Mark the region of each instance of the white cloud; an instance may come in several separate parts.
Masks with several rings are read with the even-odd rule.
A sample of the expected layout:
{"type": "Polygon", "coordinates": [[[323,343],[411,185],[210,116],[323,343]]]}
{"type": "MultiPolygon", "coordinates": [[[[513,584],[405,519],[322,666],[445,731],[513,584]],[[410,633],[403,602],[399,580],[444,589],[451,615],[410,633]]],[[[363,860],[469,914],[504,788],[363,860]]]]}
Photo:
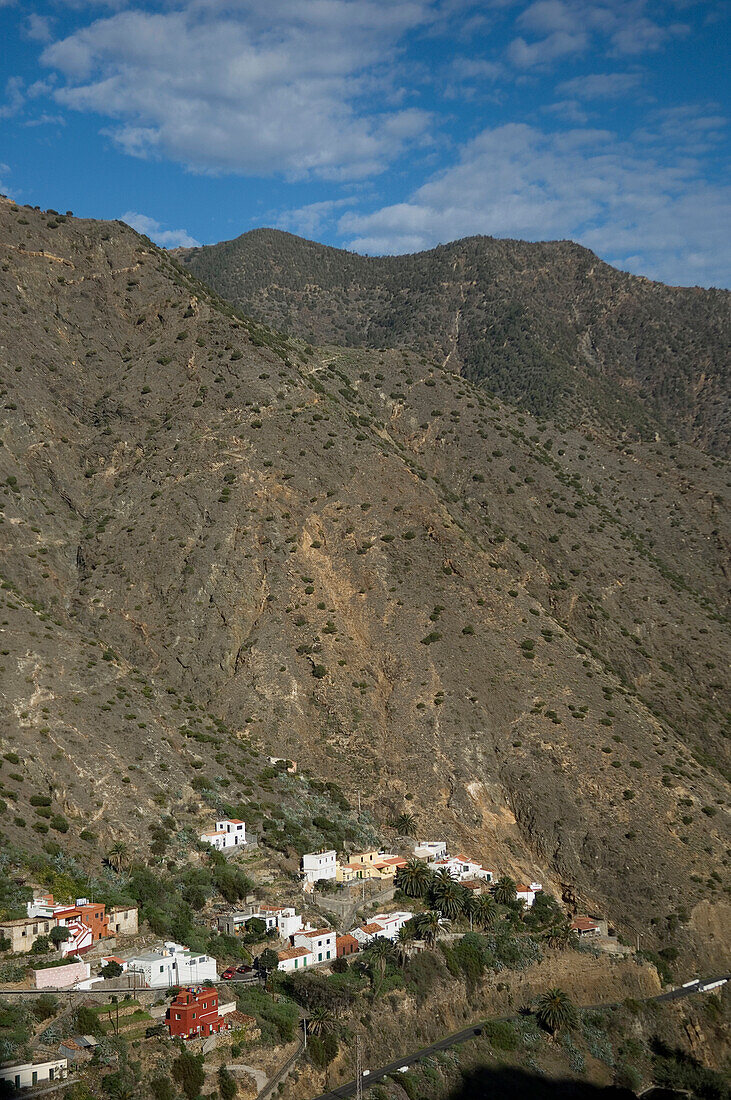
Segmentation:
{"type": "Polygon", "coordinates": [[[534,33],[552,34],[558,31],[573,32],[576,28],[575,14],[568,5],[560,0],[539,0],[533,3],[519,15],[516,21],[520,27],[534,33]]]}
{"type": "Polygon", "coordinates": [[[582,99],[610,99],[624,96],[635,89],[642,80],[641,74],[636,72],[591,74],[570,79],[558,85],[557,92],[582,99]]]}
{"type": "Polygon", "coordinates": [[[597,251],[604,259],[641,274],[679,284],[727,285],[729,275],[726,242],[718,227],[728,223],[731,206],[729,189],[704,181],[698,161],[658,139],[658,148],[643,156],[607,132],[585,129],[548,133],[521,123],[487,129],[463,148],[459,162],[434,177],[411,196],[408,202],[387,206],[370,214],[344,213],[338,225],[347,247],[372,254],[414,251],[465,236],[480,234],[536,240],[572,238],[597,251]]]}
{"type": "Polygon", "coordinates": [[[21,77],[13,76],[6,81],[5,90],[5,103],[0,106],[0,118],[9,118],[15,116],[22,110],[25,100],[24,82],[21,77]]]}
{"type": "Polygon", "coordinates": [[[52,19],[35,13],[31,13],[27,19],[25,27],[25,32],[28,38],[39,42],[46,43],[50,41],[52,37],[51,28],[52,19]]]}
{"type": "Polygon", "coordinates": [[[396,108],[389,100],[396,92],[393,69],[401,36],[432,18],[432,0],[307,0],[271,0],[265,6],[257,0],[188,0],[180,8],[156,12],[129,10],[96,21],[44,50],[43,62],[64,74],[67,83],[54,94],[63,106],[104,115],[118,122],[110,132],[120,147],[136,156],[165,156],[198,171],[263,175],[279,171],[290,177],[355,178],[377,172],[426,132],[431,116],[417,107],[396,108]]]}
{"type": "Polygon", "coordinates": [[[589,38],[582,30],[575,33],[560,30],[537,42],[530,43],[520,36],[510,43],[507,53],[510,60],[516,67],[524,69],[546,66],[559,58],[582,52],[588,47],[589,38]]]}
{"type": "Polygon", "coordinates": [[[336,211],[352,204],[352,198],[342,198],[337,200],[324,200],[281,212],[275,217],[274,225],[278,228],[310,238],[316,237],[325,226],[330,223],[336,211]]]}
{"type": "Polygon", "coordinates": [[[161,223],[152,218],[140,213],[129,211],[121,215],[121,220],[137,231],[149,237],[158,244],[166,248],[185,247],[199,247],[199,242],[182,229],[164,229],[161,223]]]}
{"type": "Polygon", "coordinates": [[[550,113],[561,119],[574,125],[584,125],[588,120],[588,116],[579,103],[575,100],[567,99],[544,105],[541,109],[543,113],[550,113]]]}
{"type": "Polygon", "coordinates": [[[674,38],[686,35],[691,31],[688,24],[662,18],[661,7],[657,2],[653,7],[655,19],[646,13],[651,6],[647,0],[536,0],[518,14],[514,24],[522,34],[510,43],[507,50],[507,58],[519,69],[546,68],[557,60],[585,50],[590,43],[614,56],[635,55],[656,51],[674,38]]]}

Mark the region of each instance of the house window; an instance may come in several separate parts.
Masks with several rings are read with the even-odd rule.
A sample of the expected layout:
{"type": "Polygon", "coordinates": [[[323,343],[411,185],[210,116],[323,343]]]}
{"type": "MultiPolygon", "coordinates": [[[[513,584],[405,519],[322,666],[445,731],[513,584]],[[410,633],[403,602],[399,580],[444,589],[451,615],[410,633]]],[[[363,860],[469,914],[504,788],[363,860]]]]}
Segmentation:
{"type": "Polygon", "coordinates": [[[175,1019],[178,1020],[182,1019],[181,1018],[181,1015],[178,1013],[175,1014],[175,1019]]]}

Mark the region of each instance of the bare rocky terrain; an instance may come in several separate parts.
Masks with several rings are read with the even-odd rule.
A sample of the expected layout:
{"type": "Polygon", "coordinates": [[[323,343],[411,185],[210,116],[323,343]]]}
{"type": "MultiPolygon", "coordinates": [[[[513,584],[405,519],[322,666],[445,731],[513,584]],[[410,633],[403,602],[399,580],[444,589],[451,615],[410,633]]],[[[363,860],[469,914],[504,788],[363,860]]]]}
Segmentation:
{"type": "MultiPolygon", "coordinates": [[[[728,467],[722,458],[684,443],[618,438],[599,415],[581,430],[519,412],[421,350],[312,346],[242,317],[171,257],[122,224],[82,221],[0,201],[0,506],[1,830],[16,845],[43,843],[31,795],[50,795],[71,847],[92,826],[101,847],[120,835],[139,845],[169,802],[201,793],[245,809],[264,752],[296,759],[320,779],[333,781],[382,823],[410,809],[421,832],[446,837],[504,873],[536,878],[653,947],[674,946],[706,967],[728,962],[728,752],[727,729],[728,467]]],[[[255,810],[272,828],[281,810],[273,797],[255,810]]]]}

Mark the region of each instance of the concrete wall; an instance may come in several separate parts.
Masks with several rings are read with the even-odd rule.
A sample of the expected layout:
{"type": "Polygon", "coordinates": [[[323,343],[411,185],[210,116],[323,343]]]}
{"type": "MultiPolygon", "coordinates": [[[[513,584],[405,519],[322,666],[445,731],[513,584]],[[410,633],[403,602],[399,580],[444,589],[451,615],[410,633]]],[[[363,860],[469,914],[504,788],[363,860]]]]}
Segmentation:
{"type": "Polygon", "coordinates": [[[60,966],[47,968],[33,971],[36,989],[69,988],[77,982],[87,979],[90,975],[90,964],[80,961],[75,961],[60,966]]]}

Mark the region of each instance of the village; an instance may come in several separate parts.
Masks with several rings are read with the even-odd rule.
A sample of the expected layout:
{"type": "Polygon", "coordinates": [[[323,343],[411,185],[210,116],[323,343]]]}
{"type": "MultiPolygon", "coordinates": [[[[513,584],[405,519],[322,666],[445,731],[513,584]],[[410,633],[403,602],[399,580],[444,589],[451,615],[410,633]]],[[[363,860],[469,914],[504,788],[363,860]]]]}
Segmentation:
{"type": "MultiPolygon", "coordinates": [[[[350,853],[342,861],[334,849],[306,852],[301,857],[299,898],[280,905],[253,896],[208,917],[213,931],[241,944],[240,959],[220,970],[217,958],[168,939],[158,943],[142,936],[137,907],[112,906],[84,897],[57,903],[52,894],[36,891],[24,918],[0,922],[0,942],[12,956],[28,956],[27,980],[14,991],[35,989],[41,994],[67,990],[113,997],[118,1018],[122,999],[122,1029],[136,1025],[136,1034],[148,1037],[160,1034],[188,1043],[232,1031],[250,1041],[258,1036],[256,1018],[238,1010],[237,992],[250,986],[264,988],[273,972],[333,971],[381,941],[411,956],[434,946],[441,937],[453,942],[464,934],[449,931],[456,911],[452,898],[456,886],[469,927],[486,919],[496,897],[513,905],[516,912],[529,911],[543,894],[541,882],[518,883],[462,853],[452,854],[443,840],[419,840],[402,844],[400,853],[374,848],[350,853]],[[420,895],[427,880],[443,900],[425,911],[420,895]],[[33,965],[39,946],[56,950],[55,958],[33,965]],[[306,919],[301,910],[311,913],[324,909],[332,919],[306,919]],[[411,896],[420,903],[413,910],[402,905],[411,896]],[[367,909],[363,919],[347,919],[367,909]]],[[[22,1089],[60,1081],[93,1057],[98,1041],[93,1035],[70,1033],[34,1051],[34,1061],[0,1066],[0,1080],[22,1089]]],[[[244,853],[249,845],[244,821],[225,817],[199,836],[202,844],[227,855],[244,853]]],[[[567,934],[576,940],[590,938],[617,952],[624,950],[602,920],[580,915],[566,923],[567,934]]]]}

